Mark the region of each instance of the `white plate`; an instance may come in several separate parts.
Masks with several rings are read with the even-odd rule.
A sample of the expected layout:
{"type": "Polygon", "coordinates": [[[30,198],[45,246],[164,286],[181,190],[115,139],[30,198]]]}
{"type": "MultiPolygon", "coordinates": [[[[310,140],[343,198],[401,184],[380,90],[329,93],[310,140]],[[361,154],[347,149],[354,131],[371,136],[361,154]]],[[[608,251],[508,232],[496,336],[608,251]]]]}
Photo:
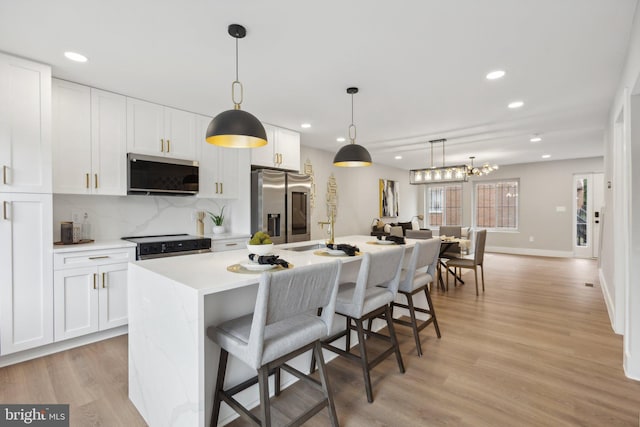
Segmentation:
{"type": "Polygon", "coordinates": [[[384,240],[378,240],[377,243],[383,245],[392,245],[396,243],[394,241],[384,240]]]}
{"type": "Polygon", "coordinates": [[[239,264],[246,269],[252,271],[266,271],[272,269],[276,267],[276,265],[266,264],[260,264],[253,262],[244,262],[239,264]]]}
{"type": "Polygon", "coordinates": [[[324,250],[330,255],[338,256],[341,255],[345,255],[345,253],[343,250],[339,250],[329,249],[328,248],[324,250]]]}

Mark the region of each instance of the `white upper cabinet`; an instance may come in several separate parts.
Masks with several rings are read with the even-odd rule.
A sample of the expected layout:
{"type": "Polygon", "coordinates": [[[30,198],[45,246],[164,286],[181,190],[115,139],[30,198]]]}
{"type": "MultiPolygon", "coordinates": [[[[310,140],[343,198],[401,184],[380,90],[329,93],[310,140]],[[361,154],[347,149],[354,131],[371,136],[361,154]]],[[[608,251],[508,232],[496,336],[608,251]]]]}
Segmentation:
{"type": "Polygon", "coordinates": [[[249,163],[250,149],[243,149],[220,147],[207,143],[205,139],[207,127],[212,118],[198,115],[196,133],[199,137],[198,150],[198,159],[200,163],[199,176],[199,190],[198,197],[210,198],[231,199],[237,198],[239,190],[238,185],[240,174],[248,174],[250,170],[249,163]]]}
{"type": "Polygon", "coordinates": [[[51,167],[51,75],[49,66],[14,57],[0,53],[0,192],[50,193],[52,188],[51,167]]]}
{"type": "Polygon", "coordinates": [[[195,159],[195,141],[194,137],[195,123],[195,114],[132,98],[127,98],[127,152],[187,159],[191,160],[195,159]]]}
{"type": "Polygon", "coordinates": [[[93,179],[93,194],[112,195],[126,195],[127,189],[126,128],[126,96],[91,88],[91,141],[92,153],[91,160],[93,179]]]}
{"type": "Polygon", "coordinates": [[[268,145],[252,149],[251,158],[251,164],[255,166],[261,166],[295,171],[299,171],[300,167],[300,133],[267,124],[263,124],[267,134],[268,145]]]}
{"type": "Polygon", "coordinates": [[[61,80],[53,79],[53,187],[53,193],[81,194],[126,195],[126,97],[61,80]]]}

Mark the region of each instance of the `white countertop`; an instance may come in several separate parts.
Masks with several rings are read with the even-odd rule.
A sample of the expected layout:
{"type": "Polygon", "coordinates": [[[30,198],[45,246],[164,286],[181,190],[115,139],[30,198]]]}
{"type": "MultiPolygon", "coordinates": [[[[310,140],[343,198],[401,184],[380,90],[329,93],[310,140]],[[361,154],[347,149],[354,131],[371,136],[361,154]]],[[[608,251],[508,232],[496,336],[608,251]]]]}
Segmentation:
{"type": "MultiPolygon", "coordinates": [[[[249,251],[245,248],[238,250],[144,260],[133,262],[133,266],[139,267],[161,275],[194,290],[202,295],[221,292],[258,283],[261,273],[249,274],[244,274],[227,271],[228,266],[248,261],[249,251]]],[[[359,260],[359,256],[351,257],[345,256],[335,257],[314,255],[314,249],[302,252],[291,251],[284,248],[305,246],[317,243],[324,243],[324,240],[317,240],[279,245],[274,246],[274,254],[296,266],[316,264],[333,261],[337,258],[344,262],[351,262],[359,260]]],[[[368,236],[343,236],[335,239],[337,243],[345,243],[358,246],[361,252],[372,252],[389,249],[397,245],[381,245],[366,243],[375,241],[376,237],[368,236]]],[[[407,239],[407,244],[402,247],[412,247],[416,240],[407,239]]]]}
{"type": "Polygon", "coordinates": [[[59,253],[83,251],[113,249],[136,247],[135,243],[119,239],[115,240],[100,240],[90,243],[62,245],[53,245],[53,253],[59,253]]]}

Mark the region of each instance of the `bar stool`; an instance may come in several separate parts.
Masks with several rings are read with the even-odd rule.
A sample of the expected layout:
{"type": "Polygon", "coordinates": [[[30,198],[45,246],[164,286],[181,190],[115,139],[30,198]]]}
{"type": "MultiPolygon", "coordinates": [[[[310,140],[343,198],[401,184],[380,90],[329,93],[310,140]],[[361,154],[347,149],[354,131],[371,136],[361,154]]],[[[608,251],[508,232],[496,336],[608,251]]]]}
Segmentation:
{"type": "MultiPolygon", "coordinates": [[[[370,375],[370,370],[395,352],[399,369],[402,374],[405,370],[393,324],[389,304],[394,300],[398,287],[402,262],[404,254],[404,248],[400,247],[373,253],[365,253],[355,283],[348,282],[340,284],[336,305],[336,313],[346,317],[346,329],[322,341],[323,347],[349,359],[360,363],[362,368],[368,402],[373,402],[373,396],[370,375]],[[369,360],[365,342],[365,336],[383,339],[392,345],[373,360],[369,360]],[[364,321],[378,317],[385,315],[389,332],[389,337],[366,329],[363,325],[364,321]],[[356,330],[358,336],[359,356],[350,352],[350,330],[356,330]],[[330,344],[343,336],[347,337],[345,351],[330,344]]],[[[314,370],[314,359],[310,370],[314,370]]]]}
{"type": "Polygon", "coordinates": [[[275,273],[266,272],[261,275],[254,313],[237,318],[207,329],[207,336],[221,347],[210,426],[216,426],[222,400],[244,418],[264,427],[271,424],[268,378],[270,373],[275,373],[275,395],[280,393],[279,373],[281,368],[324,392],[324,399],[299,417],[291,425],[300,425],[324,408],[328,408],[332,426],[339,426],[320,343],[330,333],[333,320],[341,265],[339,261],[300,267],[275,273]],[[229,353],[257,371],[257,376],[226,390],[224,388],[227,361],[229,353]],[[320,373],[320,382],[289,366],[285,362],[309,350],[313,350],[313,354],[318,361],[320,373]],[[260,418],[255,416],[232,396],[257,383],[259,384],[260,404],[260,418]],[[322,316],[316,316],[316,310],[322,308],[322,316]]]}
{"type": "Polygon", "coordinates": [[[439,257],[440,245],[441,243],[439,238],[417,241],[416,242],[407,268],[402,270],[398,293],[403,294],[407,300],[407,304],[402,304],[395,301],[391,303],[391,313],[393,316],[393,307],[401,307],[407,309],[411,318],[410,323],[404,320],[392,318],[394,322],[400,324],[411,327],[413,332],[418,356],[422,357],[422,352],[419,334],[420,331],[433,322],[436,331],[437,337],[441,339],[441,334],[429,290],[428,285],[434,281],[439,257]],[[427,308],[415,307],[412,296],[424,290],[427,302],[427,308]],[[416,311],[427,314],[431,317],[419,323],[416,317],[416,311]]]}

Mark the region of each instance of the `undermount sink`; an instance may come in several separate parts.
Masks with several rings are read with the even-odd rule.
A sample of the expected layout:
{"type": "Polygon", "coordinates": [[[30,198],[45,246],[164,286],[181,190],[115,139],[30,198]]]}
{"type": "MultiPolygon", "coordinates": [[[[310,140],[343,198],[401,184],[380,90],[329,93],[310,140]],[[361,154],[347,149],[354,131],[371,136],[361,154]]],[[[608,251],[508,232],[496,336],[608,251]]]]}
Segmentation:
{"type": "Polygon", "coordinates": [[[315,243],[309,245],[292,247],[286,248],[282,248],[282,249],[291,251],[302,252],[312,250],[323,249],[327,246],[323,243],[315,243]]]}

